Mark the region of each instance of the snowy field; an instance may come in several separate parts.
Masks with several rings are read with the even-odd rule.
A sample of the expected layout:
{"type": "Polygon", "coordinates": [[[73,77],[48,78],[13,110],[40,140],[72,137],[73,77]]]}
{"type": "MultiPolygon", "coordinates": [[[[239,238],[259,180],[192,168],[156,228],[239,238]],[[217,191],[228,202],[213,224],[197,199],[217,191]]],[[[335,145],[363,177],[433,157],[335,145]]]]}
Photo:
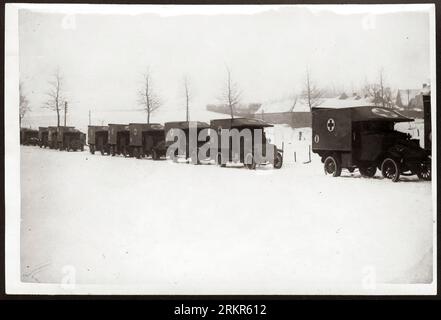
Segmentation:
{"type": "MultiPolygon", "coordinates": [[[[77,284],[143,285],[149,293],[291,293],[305,287],[325,293],[331,288],[347,285],[361,287],[368,271],[378,283],[430,283],[432,279],[432,250],[433,220],[430,182],[423,182],[411,177],[403,177],[401,182],[395,183],[383,179],[379,173],[373,179],[363,178],[357,173],[343,172],[342,177],[334,178],[324,175],[321,161],[313,155],[311,164],[303,164],[309,154],[305,151],[296,162],[287,160],[282,169],[260,168],[254,171],[241,168],[221,168],[214,165],[193,165],[184,163],[92,155],[86,151],[73,153],[21,146],[21,260],[22,282],[60,283],[66,266],[74,267],[77,284]]],[[[309,144],[301,142],[288,151],[303,150],[309,144]]]]}

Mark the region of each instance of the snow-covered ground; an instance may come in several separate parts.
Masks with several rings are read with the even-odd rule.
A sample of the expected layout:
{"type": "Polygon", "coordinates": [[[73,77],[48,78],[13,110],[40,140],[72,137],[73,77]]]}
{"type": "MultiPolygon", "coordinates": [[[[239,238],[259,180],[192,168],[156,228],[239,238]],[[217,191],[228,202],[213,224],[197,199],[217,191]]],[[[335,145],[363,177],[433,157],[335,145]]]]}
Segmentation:
{"type": "MultiPolygon", "coordinates": [[[[254,171],[241,168],[221,168],[214,165],[195,166],[190,164],[96,155],[86,152],[66,152],[21,146],[21,268],[23,282],[61,283],[67,265],[74,267],[77,284],[130,284],[143,285],[148,293],[293,293],[304,287],[326,293],[335,287],[349,285],[360,287],[369,272],[378,283],[430,283],[432,279],[433,219],[430,182],[419,181],[413,177],[403,177],[401,182],[395,183],[382,179],[379,173],[372,179],[363,178],[357,173],[344,172],[342,177],[334,178],[324,175],[321,161],[313,155],[311,163],[286,161],[282,169],[260,168],[254,171]]],[[[308,145],[306,140],[291,146],[285,144],[285,149],[298,150],[308,145]]],[[[290,132],[275,129],[275,141],[290,132]]],[[[292,134],[298,138],[298,132],[292,134]]]]}

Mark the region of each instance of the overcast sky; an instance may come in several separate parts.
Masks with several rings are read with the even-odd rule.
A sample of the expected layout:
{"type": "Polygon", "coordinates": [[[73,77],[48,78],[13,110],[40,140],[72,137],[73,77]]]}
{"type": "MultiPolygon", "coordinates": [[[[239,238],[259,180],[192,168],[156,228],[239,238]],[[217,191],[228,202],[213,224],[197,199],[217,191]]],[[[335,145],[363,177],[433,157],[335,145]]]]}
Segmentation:
{"type": "Polygon", "coordinates": [[[86,128],[88,121],[88,109],[92,110],[92,122],[141,122],[146,120],[143,112],[121,111],[137,109],[137,91],[142,85],[142,73],[150,66],[156,91],[162,97],[163,105],[151,121],[184,120],[183,76],[187,75],[190,79],[193,98],[192,105],[193,115],[210,103],[217,103],[226,77],[225,66],[229,65],[233,77],[243,91],[243,102],[262,102],[278,99],[302,90],[306,68],[311,70],[312,77],[319,86],[341,88],[349,92],[366,82],[376,81],[380,67],[384,68],[387,83],[393,88],[417,88],[430,79],[429,12],[401,12],[382,14],[337,14],[327,10],[312,12],[304,7],[294,7],[275,10],[269,7],[266,11],[250,15],[238,14],[161,16],[157,14],[120,15],[96,14],[76,14],[72,16],[22,9],[19,14],[20,77],[23,82],[32,110],[25,123],[33,126],[55,124],[56,116],[42,109],[51,75],[58,66],[64,77],[64,86],[70,106],[69,123],[86,128]]]}

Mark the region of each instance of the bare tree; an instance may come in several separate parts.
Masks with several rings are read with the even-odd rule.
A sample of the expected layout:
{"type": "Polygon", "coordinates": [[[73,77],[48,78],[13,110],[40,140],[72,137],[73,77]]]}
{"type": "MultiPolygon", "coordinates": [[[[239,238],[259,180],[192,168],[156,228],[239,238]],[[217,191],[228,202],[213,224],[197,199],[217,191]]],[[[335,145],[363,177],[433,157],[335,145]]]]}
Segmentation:
{"type": "Polygon", "coordinates": [[[369,84],[371,83],[366,83],[363,89],[366,98],[370,98],[371,102],[378,106],[390,108],[393,107],[393,103],[392,92],[390,88],[386,86],[385,82],[384,71],[381,67],[379,74],[378,83],[369,84]]]}
{"type": "Polygon", "coordinates": [[[184,76],[184,91],[185,95],[186,111],[186,120],[188,123],[189,119],[189,106],[191,99],[190,88],[188,76],[184,76]]]}
{"type": "Polygon", "coordinates": [[[138,90],[139,99],[139,103],[143,108],[146,112],[147,118],[147,123],[150,123],[151,114],[155,112],[162,105],[159,98],[154,91],[151,71],[148,67],[143,76],[143,84],[142,89],[138,90]]]}
{"type": "Polygon", "coordinates": [[[23,86],[23,82],[19,82],[19,125],[21,129],[21,126],[22,120],[27,112],[30,111],[29,104],[29,102],[24,92],[23,86]]]}
{"type": "Polygon", "coordinates": [[[305,87],[302,93],[302,97],[305,101],[311,112],[312,108],[316,107],[322,103],[322,98],[321,100],[323,94],[321,90],[317,88],[317,87],[313,82],[311,79],[310,73],[309,69],[307,69],[306,76],[305,87]]]}
{"type": "Polygon", "coordinates": [[[63,78],[60,71],[58,67],[55,72],[52,76],[52,78],[49,82],[49,86],[50,86],[49,90],[46,94],[48,97],[48,99],[43,107],[55,111],[57,115],[57,127],[61,126],[60,125],[60,112],[64,105],[65,101],[63,94],[63,78]]]}
{"type": "Polygon", "coordinates": [[[226,68],[227,73],[227,77],[225,85],[220,99],[223,103],[227,105],[230,111],[231,119],[234,119],[234,111],[235,107],[239,104],[241,96],[241,92],[237,84],[232,79],[231,72],[228,66],[226,68]]]}

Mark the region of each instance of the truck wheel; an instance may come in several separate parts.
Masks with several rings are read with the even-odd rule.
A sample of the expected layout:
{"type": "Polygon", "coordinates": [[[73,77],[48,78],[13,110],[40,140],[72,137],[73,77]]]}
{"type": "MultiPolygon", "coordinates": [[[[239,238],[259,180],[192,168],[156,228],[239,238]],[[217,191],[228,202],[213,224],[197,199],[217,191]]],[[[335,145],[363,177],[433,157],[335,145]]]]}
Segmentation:
{"type": "Polygon", "coordinates": [[[134,155],[136,159],[140,159],[141,158],[139,148],[135,147],[133,151],[134,155]]]}
{"type": "Polygon", "coordinates": [[[396,160],[395,160],[391,158],[386,158],[382,163],[381,167],[381,171],[384,178],[390,179],[394,182],[396,182],[399,180],[400,172],[400,168],[396,160]]]}
{"type": "Polygon", "coordinates": [[[256,164],[252,155],[250,154],[248,154],[245,158],[245,167],[246,167],[251,170],[257,169],[256,168],[256,164]]]}
{"type": "Polygon", "coordinates": [[[89,149],[91,154],[94,154],[95,152],[95,146],[93,145],[89,145],[89,149]]]}
{"type": "Polygon", "coordinates": [[[324,166],[325,174],[329,174],[333,176],[333,177],[337,177],[341,175],[341,170],[342,170],[340,162],[337,157],[333,156],[329,156],[325,159],[324,164],[324,166]]]}
{"type": "Polygon", "coordinates": [[[419,179],[427,181],[431,181],[431,168],[430,163],[421,163],[421,164],[417,172],[417,175],[419,179]]]}
{"type": "Polygon", "coordinates": [[[375,165],[367,166],[369,165],[364,165],[359,167],[360,174],[365,177],[369,177],[370,178],[375,176],[377,169],[375,165]]]}
{"type": "Polygon", "coordinates": [[[277,152],[276,157],[275,155],[273,167],[276,169],[280,169],[282,167],[283,161],[283,157],[281,153],[279,152],[277,152]]]}
{"type": "Polygon", "coordinates": [[[112,144],[112,146],[110,146],[110,151],[109,152],[111,156],[115,156],[115,148],[112,144]]]}

